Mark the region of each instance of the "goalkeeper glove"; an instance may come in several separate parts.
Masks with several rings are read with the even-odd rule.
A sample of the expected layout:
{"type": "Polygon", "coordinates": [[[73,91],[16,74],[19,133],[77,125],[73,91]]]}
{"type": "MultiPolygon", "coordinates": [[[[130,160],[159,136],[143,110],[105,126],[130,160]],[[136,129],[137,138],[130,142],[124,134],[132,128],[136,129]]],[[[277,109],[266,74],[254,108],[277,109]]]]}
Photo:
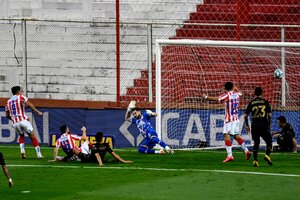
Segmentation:
{"type": "Polygon", "coordinates": [[[146,113],[150,115],[151,115],[155,114],[150,110],[146,110],[146,113]]]}

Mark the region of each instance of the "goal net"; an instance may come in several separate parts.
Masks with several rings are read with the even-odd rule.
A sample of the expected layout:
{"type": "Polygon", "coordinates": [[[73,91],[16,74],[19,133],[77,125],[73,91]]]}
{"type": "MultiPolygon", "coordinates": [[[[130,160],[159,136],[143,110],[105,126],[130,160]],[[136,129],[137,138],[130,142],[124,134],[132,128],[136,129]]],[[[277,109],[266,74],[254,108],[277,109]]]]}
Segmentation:
{"type": "Polygon", "coordinates": [[[168,144],[174,148],[224,147],[223,141],[224,103],[208,101],[201,97],[203,93],[217,97],[225,92],[224,87],[225,82],[231,81],[240,89],[243,95],[239,104],[240,130],[242,137],[246,140],[247,144],[251,144],[251,137],[246,133],[244,123],[244,114],[246,106],[254,97],[254,89],[259,86],[263,89],[263,97],[269,100],[271,104],[273,117],[271,131],[277,131],[281,129],[276,125],[277,117],[284,115],[293,126],[296,133],[300,133],[300,92],[299,88],[300,76],[300,43],[294,43],[219,41],[189,40],[156,40],[156,111],[159,115],[156,119],[156,129],[161,138],[168,144]],[[283,71],[283,78],[274,78],[274,71],[278,68],[283,71]]]}

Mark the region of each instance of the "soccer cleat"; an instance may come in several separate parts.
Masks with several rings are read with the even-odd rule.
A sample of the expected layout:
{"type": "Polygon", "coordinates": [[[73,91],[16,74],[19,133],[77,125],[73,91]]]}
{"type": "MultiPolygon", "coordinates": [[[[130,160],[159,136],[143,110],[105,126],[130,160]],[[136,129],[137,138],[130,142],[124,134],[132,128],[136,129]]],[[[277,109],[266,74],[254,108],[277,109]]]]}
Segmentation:
{"type": "Polygon", "coordinates": [[[10,177],[8,183],[10,188],[11,187],[13,186],[13,182],[11,178],[10,177]]]}
{"type": "Polygon", "coordinates": [[[22,159],[26,159],[26,154],[25,153],[21,153],[21,157],[22,159]]]}
{"type": "Polygon", "coordinates": [[[249,151],[247,151],[246,154],[246,160],[249,160],[251,156],[251,152],[249,151]]]}
{"type": "Polygon", "coordinates": [[[38,159],[43,159],[43,157],[41,153],[38,153],[37,156],[38,159]]]}
{"type": "Polygon", "coordinates": [[[274,165],[273,164],[271,159],[267,154],[266,156],[265,154],[264,159],[268,164],[270,166],[274,165]]]}
{"type": "Polygon", "coordinates": [[[166,149],[167,153],[172,154],[174,154],[174,151],[172,149],[168,149],[167,151],[166,149]]]}
{"type": "Polygon", "coordinates": [[[259,167],[259,165],[258,161],[254,160],[253,163],[254,168],[255,167],[259,167]]]}
{"type": "Polygon", "coordinates": [[[227,156],[225,160],[224,159],[223,163],[229,162],[234,160],[234,157],[232,156],[227,156]]]}

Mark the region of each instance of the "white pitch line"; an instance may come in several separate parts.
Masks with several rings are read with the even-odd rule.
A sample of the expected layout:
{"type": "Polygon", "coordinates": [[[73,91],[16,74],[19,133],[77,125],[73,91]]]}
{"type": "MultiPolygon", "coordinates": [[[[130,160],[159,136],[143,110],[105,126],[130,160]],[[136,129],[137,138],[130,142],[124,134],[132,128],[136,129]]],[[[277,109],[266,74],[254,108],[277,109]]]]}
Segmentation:
{"type": "Polygon", "coordinates": [[[274,176],[291,177],[300,177],[300,174],[283,174],[275,173],[255,172],[241,171],[221,170],[216,170],[196,169],[178,169],[158,168],[152,168],[132,167],[94,167],[84,166],[58,165],[15,165],[11,164],[13,165],[8,165],[6,166],[13,167],[27,167],[46,168],[71,168],[75,169],[79,168],[92,169],[108,169],[127,170],[138,170],[157,171],[169,171],[188,172],[209,172],[224,173],[239,174],[258,175],[274,176]]]}

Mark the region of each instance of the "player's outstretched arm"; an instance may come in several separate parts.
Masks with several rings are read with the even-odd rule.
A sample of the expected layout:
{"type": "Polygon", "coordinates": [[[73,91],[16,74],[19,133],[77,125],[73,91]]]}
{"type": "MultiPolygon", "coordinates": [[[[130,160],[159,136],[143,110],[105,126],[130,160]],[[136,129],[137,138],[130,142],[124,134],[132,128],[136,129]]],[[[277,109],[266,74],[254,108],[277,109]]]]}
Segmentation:
{"type": "Polygon", "coordinates": [[[43,113],[38,110],[28,99],[25,103],[25,104],[31,108],[33,110],[40,116],[42,116],[43,113]]]}
{"type": "Polygon", "coordinates": [[[81,139],[84,140],[86,140],[87,136],[86,138],[86,127],[83,126],[81,129],[82,133],[81,139]]]}
{"type": "Polygon", "coordinates": [[[130,117],[132,112],[132,109],[136,107],[136,101],[132,100],[129,104],[125,115],[125,121],[130,121],[130,117]]]}
{"type": "Polygon", "coordinates": [[[131,163],[134,161],[124,160],[119,156],[119,155],[112,151],[110,154],[117,160],[123,163],[131,163]]]}
{"type": "Polygon", "coordinates": [[[219,100],[218,97],[208,96],[207,94],[203,93],[202,97],[205,99],[214,101],[218,101],[219,100]]]}
{"type": "Polygon", "coordinates": [[[56,146],[53,152],[53,158],[55,159],[52,160],[47,161],[49,162],[54,162],[58,161],[57,158],[59,147],[60,146],[56,146]]]}
{"type": "Polygon", "coordinates": [[[241,97],[242,95],[242,93],[238,87],[234,86],[233,90],[240,94],[241,97]]]}
{"type": "Polygon", "coordinates": [[[295,136],[292,140],[293,140],[293,153],[297,153],[297,141],[295,136]]]}
{"type": "Polygon", "coordinates": [[[95,153],[96,158],[98,162],[99,166],[103,166],[103,163],[101,157],[99,153],[95,153]]]}
{"type": "Polygon", "coordinates": [[[246,130],[249,135],[250,132],[249,121],[248,116],[250,115],[246,114],[244,116],[245,122],[246,130]]]}
{"type": "Polygon", "coordinates": [[[153,112],[150,110],[146,110],[146,113],[150,115],[151,117],[153,116],[157,117],[155,116],[158,116],[158,114],[154,112],[153,112]]]}
{"type": "Polygon", "coordinates": [[[6,165],[4,165],[6,164],[2,165],[2,169],[8,180],[9,187],[12,187],[13,186],[13,182],[10,176],[10,174],[6,165]]]}
{"type": "Polygon", "coordinates": [[[125,116],[125,121],[130,121],[131,111],[132,110],[127,110],[125,116]]]}

